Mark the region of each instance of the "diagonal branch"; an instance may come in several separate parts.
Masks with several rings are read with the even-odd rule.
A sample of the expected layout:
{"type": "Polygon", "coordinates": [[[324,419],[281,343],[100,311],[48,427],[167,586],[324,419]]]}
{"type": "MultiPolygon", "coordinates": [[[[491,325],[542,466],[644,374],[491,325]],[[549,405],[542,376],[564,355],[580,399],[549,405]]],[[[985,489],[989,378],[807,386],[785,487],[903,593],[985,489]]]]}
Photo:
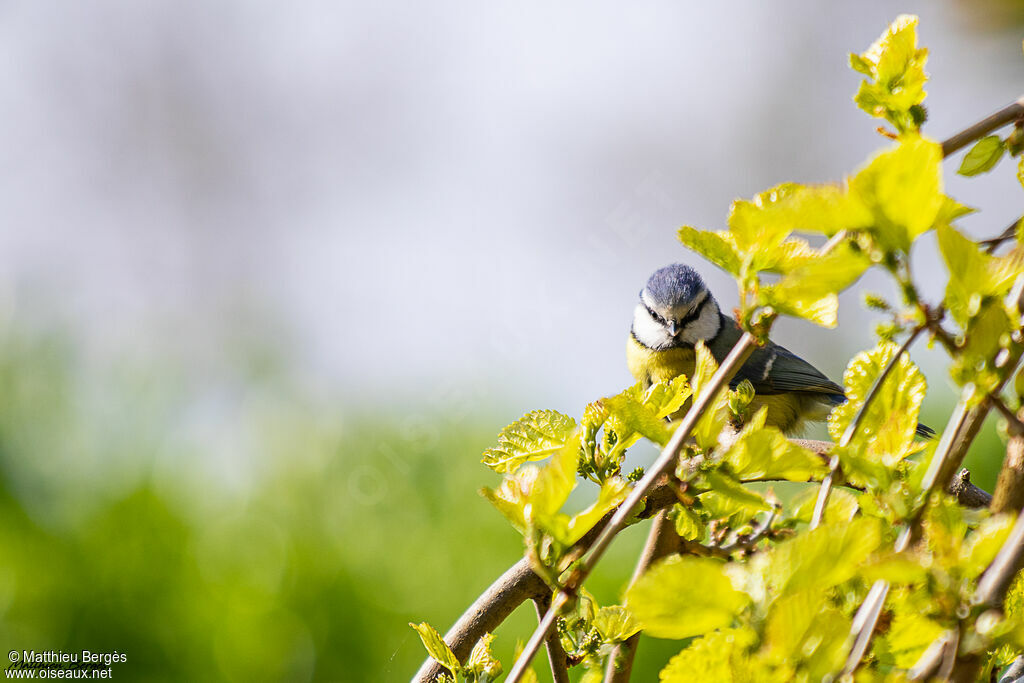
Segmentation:
{"type": "MultiPolygon", "coordinates": [[[[527,558],[522,558],[497,579],[463,614],[445,636],[445,641],[461,663],[465,661],[476,643],[484,634],[493,632],[509,615],[525,601],[551,594],[550,588],[533,570],[527,558]]],[[[643,510],[637,515],[641,519],[647,519],[675,503],[677,499],[673,486],[662,480],[647,496],[643,510]]],[[[413,679],[414,683],[433,683],[438,675],[445,670],[439,663],[428,657],[413,679]]],[[[576,543],[575,548],[586,549],[596,538],[603,523],[611,518],[610,513],[576,543]]]]}
{"type": "Polygon", "coordinates": [[[974,141],[1024,116],[1024,97],[1021,98],[993,114],[961,131],[942,142],[943,156],[949,156],[974,141]]]}
{"type": "Polygon", "coordinates": [[[700,396],[696,398],[658,458],[605,526],[587,556],[582,559],[567,581],[565,587],[556,595],[551,608],[536,629],[508,675],[507,683],[517,683],[536,654],[547,633],[553,626],[558,610],[572,599],[570,592],[579,587],[602,556],[614,538],[626,525],[634,509],[659,478],[672,468],[684,444],[696,426],[699,419],[713,403],[720,390],[724,388],[754,350],[757,344],[756,338],[746,331],[719,367],[700,396]]]}
{"type": "MultiPolygon", "coordinates": [[[[566,653],[561,644],[557,631],[552,629],[545,642],[546,649],[552,674],[553,683],[569,683],[568,660],[566,653]]],[[[544,595],[533,599],[538,619],[542,619],[545,613],[550,609],[551,601],[551,593],[545,593],[544,595]]]]}
{"type": "MultiPolygon", "coordinates": [[[[655,519],[642,554],[631,580],[631,584],[639,580],[654,562],[678,550],[680,539],[675,531],[674,524],[668,517],[664,510],[655,519]]],[[[640,636],[638,632],[614,648],[609,656],[603,683],[625,683],[629,681],[640,636]]]]}

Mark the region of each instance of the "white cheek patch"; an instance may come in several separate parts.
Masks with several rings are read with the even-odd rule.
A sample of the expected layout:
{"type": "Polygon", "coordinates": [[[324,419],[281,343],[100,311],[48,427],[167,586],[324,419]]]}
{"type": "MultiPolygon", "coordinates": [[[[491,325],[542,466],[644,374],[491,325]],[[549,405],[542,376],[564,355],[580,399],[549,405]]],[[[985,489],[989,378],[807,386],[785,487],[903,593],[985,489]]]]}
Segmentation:
{"type": "Polygon", "coordinates": [[[632,330],[633,334],[640,343],[649,348],[656,349],[668,346],[672,341],[666,329],[659,323],[653,319],[643,304],[638,304],[635,309],[632,330]]]}
{"type": "Polygon", "coordinates": [[[687,325],[681,335],[682,341],[689,345],[694,345],[699,341],[707,342],[715,337],[719,332],[721,325],[718,307],[714,300],[708,300],[704,304],[700,314],[697,319],[687,325]]]}

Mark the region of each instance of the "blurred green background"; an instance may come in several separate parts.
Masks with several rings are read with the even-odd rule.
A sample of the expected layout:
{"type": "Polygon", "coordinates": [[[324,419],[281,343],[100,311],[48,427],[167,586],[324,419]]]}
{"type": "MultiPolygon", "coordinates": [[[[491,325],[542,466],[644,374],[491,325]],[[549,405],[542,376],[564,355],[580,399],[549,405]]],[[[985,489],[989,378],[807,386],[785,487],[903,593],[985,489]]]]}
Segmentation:
{"type": "MultiPolygon", "coordinates": [[[[940,138],[1018,97],[1024,87],[1018,2],[815,5],[794,1],[688,5],[677,3],[397,3],[107,2],[9,2],[0,9],[0,80],[9,94],[0,142],[0,639],[9,649],[119,651],[129,659],[113,669],[120,680],[402,681],[412,676],[424,654],[409,621],[428,621],[442,631],[521,553],[520,538],[476,491],[498,481],[478,460],[502,427],[531,409],[552,408],[577,416],[587,402],[629,385],[623,348],[636,295],[650,271],[677,259],[699,267],[726,310],[736,304],[733,283],[677,246],[673,231],[681,223],[720,228],[731,200],[788,180],[807,182],[841,178],[884,142],[850,101],[859,80],[846,67],[846,52],[865,50],[900,10],[921,14],[921,38],[930,49],[929,133],[940,138]]],[[[783,320],[775,337],[838,379],[850,355],[873,344],[871,315],[858,304],[864,288],[894,294],[884,278],[869,276],[843,299],[838,331],[783,320]]],[[[983,210],[963,224],[977,238],[995,234],[1020,213],[1020,190],[1011,168],[971,182],[948,173],[949,194],[983,210]]],[[[646,531],[635,528],[618,540],[588,585],[602,602],[617,601],[646,531]]],[[[931,384],[923,421],[941,427],[954,399],[940,350],[914,350],[931,384]]],[[[991,489],[1002,447],[991,423],[968,460],[977,484],[991,489]]],[[[944,275],[929,237],[915,252],[915,268],[928,297],[941,296],[944,275]]],[[[507,666],[517,638],[527,638],[536,617],[524,608],[498,631],[497,651],[507,666]]],[[[677,644],[644,640],[635,680],[651,680],[677,644]]],[[[650,462],[651,448],[636,447],[635,464],[650,462]]]]}

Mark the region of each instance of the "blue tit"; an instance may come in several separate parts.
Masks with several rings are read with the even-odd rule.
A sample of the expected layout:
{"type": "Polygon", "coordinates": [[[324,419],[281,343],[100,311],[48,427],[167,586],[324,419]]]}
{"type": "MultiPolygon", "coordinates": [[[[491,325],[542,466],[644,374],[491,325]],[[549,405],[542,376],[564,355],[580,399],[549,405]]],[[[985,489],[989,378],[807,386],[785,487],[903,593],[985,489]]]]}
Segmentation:
{"type": "MultiPolygon", "coordinates": [[[[627,359],[631,374],[646,386],[684,374],[690,377],[694,368],[696,343],[702,341],[720,364],[743,333],[734,319],[722,314],[716,301],[697,272],[686,265],[672,264],[656,271],[649,279],[635,308],[631,332],[627,345],[627,359]]],[[[775,426],[787,434],[799,433],[805,422],[825,420],[832,409],[846,400],[843,387],[830,380],[812,365],[783,347],[769,341],[764,347],[756,349],[730,382],[732,389],[745,379],[754,386],[755,396],[750,406],[753,412],[767,406],[766,424],[775,426]]],[[[918,433],[924,437],[933,434],[928,428],[919,425],[918,433]]]]}

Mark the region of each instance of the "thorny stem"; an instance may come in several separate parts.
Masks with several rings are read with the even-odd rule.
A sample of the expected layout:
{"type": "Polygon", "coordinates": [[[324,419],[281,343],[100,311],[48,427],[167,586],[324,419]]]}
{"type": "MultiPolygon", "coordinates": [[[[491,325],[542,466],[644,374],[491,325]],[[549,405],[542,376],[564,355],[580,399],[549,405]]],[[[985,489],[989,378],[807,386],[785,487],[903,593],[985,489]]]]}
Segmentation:
{"type": "Polygon", "coordinates": [[[698,396],[658,458],[602,530],[587,556],[583,558],[567,581],[565,587],[557,593],[551,607],[530,638],[508,675],[507,683],[517,683],[536,654],[547,633],[551,628],[559,610],[571,600],[570,592],[575,591],[587,577],[615,537],[624,527],[636,506],[653,486],[660,476],[670,470],[683,446],[701,417],[712,404],[719,392],[748,358],[758,344],[755,337],[746,331],[715,373],[702,393],[698,396]]]}

